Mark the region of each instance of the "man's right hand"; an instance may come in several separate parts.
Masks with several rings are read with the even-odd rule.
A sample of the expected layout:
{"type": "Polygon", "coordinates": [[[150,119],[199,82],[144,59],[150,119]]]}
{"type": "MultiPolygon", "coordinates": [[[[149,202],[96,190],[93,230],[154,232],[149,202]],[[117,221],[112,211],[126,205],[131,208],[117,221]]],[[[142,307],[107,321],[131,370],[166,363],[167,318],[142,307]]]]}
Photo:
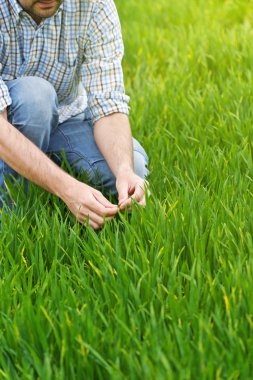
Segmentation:
{"type": "Polygon", "coordinates": [[[59,196],[65,203],[69,209],[77,219],[81,223],[88,222],[90,226],[94,229],[100,229],[106,221],[113,219],[119,210],[117,205],[115,205],[110,202],[103,196],[101,192],[81,182],[74,180],[73,185],[68,187],[67,192],[65,189],[64,194],[59,196]]]}

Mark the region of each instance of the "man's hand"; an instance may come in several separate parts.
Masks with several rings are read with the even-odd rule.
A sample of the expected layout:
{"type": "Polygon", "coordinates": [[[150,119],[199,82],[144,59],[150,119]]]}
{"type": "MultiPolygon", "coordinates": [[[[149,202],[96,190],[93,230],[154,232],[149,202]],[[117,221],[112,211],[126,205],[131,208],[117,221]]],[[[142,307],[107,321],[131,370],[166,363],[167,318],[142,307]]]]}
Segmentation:
{"type": "Polygon", "coordinates": [[[135,174],[131,169],[129,171],[122,173],[117,176],[116,183],[116,187],[118,192],[119,208],[122,211],[126,209],[131,209],[132,200],[134,200],[141,206],[145,207],[146,203],[145,194],[145,190],[147,185],[146,181],[141,178],[135,174]]]}
{"type": "Polygon", "coordinates": [[[115,113],[100,119],[95,123],[94,130],[94,134],[95,140],[99,148],[109,165],[116,178],[116,186],[119,196],[119,210],[131,209],[132,200],[135,200],[139,205],[144,206],[146,205],[145,194],[145,190],[147,186],[147,182],[135,174],[133,168],[133,145],[130,124],[127,116],[120,113],[115,113]]]}
{"type": "Polygon", "coordinates": [[[73,186],[69,187],[67,195],[61,196],[62,199],[80,223],[84,223],[87,220],[90,226],[94,229],[100,229],[106,221],[112,220],[119,210],[117,205],[114,205],[105,198],[102,193],[91,187],[76,180],[75,179],[73,186]]]}

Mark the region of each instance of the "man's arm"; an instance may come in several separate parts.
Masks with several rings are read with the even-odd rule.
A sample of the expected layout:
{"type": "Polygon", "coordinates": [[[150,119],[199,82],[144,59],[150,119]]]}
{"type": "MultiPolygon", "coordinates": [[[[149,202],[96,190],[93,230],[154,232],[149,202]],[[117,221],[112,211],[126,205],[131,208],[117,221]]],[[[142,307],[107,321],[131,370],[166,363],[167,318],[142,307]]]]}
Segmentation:
{"type": "Polygon", "coordinates": [[[116,178],[116,185],[118,193],[119,205],[121,210],[131,206],[132,199],[136,200],[140,205],[145,206],[145,181],[134,173],[133,166],[133,150],[131,129],[127,115],[119,113],[115,113],[100,119],[94,124],[94,135],[96,143],[104,156],[116,178]]]}
{"type": "Polygon", "coordinates": [[[138,202],[143,205],[145,204],[144,191],[143,193],[144,181],[133,173],[133,152],[131,131],[127,115],[129,111],[128,103],[129,99],[125,94],[122,68],[121,63],[124,51],[121,28],[116,8],[113,0],[108,0],[95,3],[93,15],[87,34],[87,42],[85,48],[84,63],[83,61],[84,83],[88,97],[88,103],[94,125],[94,136],[97,144],[116,177],[116,184],[119,195],[120,208],[123,209],[131,205],[131,196],[138,202]]]}
{"type": "Polygon", "coordinates": [[[71,211],[82,224],[88,216],[91,227],[96,229],[102,226],[105,217],[109,219],[117,213],[117,206],[112,205],[100,192],[78,181],[65,172],[52,161],[37,147],[13,126],[7,120],[7,114],[5,110],[3,113],[0,113],[0,158],[21,175],[59,197],[63,200],[71,211]]]}

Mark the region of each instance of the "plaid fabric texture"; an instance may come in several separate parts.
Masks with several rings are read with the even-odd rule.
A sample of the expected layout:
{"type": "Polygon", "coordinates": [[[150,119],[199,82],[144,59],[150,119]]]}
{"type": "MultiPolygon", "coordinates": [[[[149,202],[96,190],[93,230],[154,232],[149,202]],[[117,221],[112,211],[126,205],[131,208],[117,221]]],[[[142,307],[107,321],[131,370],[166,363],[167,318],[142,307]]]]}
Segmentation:
{"type": "Polygon", "coordinates": [[[83,111],[88,106],[94,122],[104,116],[117,112],[128,114],[129,110],[128,103],[130,98],[125,94],[121,62],[124,51],[120,24],[116,8],[113,0],[64,0],[58,10],[53,16],[46,19],[38,25],[22,8],[16,0],[0,0],[0,113],[12,102],[6,86],[4,82],[25,76],[36,76],[41,77],[50,82],[54,87],[58,96],[60,123],[83,111]]]}

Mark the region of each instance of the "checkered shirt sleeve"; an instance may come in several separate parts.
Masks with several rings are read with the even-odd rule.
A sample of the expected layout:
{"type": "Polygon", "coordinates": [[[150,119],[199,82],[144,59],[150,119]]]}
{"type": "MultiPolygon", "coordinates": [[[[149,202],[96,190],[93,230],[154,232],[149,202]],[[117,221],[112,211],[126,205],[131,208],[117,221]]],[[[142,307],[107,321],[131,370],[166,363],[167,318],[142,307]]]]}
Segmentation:
{"type": "Polygon", "coordinates": [[[83,83],[87,92],[88,102],[93,122],[107,115],[117,112],[129,114],[129,106],[128,108],[129,97],[125,94],[122,67],[121,63],[124,52],[120,22],[116,8],[113,0],[106,0],[96,2],[87,33],[87,41],[85,49],[83,67],[83,83]]]}
{"type": "MultiPolygon", "coordinates": [[[[4,111],[7,107],[8,106],[12,103],[11,97],[10,97],[8,89],[1,77],[0,75],[0,113],[4,111]]],[[[2,66],[0,62],[0,64],[0,74],[1,76],[1,72],[2,66]]]]}

